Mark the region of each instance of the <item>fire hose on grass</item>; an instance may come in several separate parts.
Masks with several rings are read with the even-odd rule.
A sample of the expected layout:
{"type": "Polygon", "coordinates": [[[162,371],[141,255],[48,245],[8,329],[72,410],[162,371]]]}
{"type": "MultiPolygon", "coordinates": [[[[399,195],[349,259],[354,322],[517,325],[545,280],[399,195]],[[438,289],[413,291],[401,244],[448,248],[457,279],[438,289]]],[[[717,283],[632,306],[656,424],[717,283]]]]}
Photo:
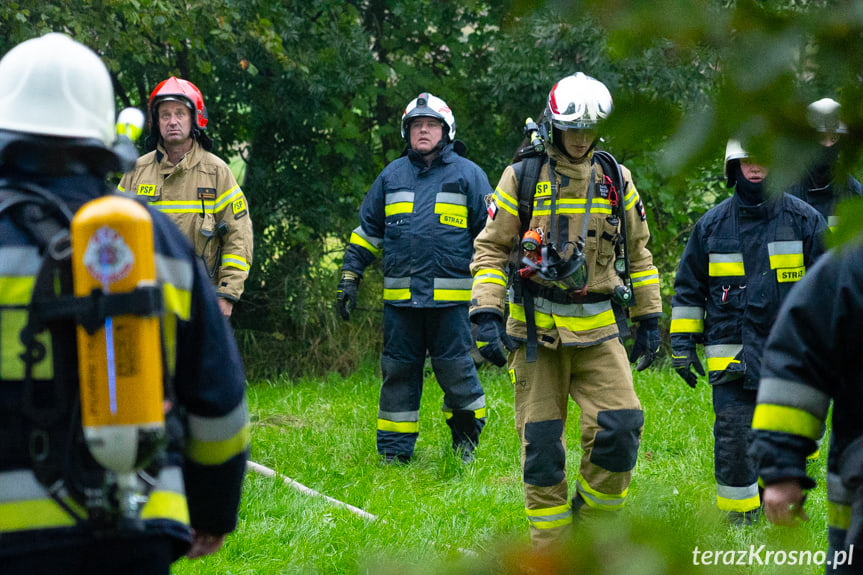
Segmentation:
{"type": "MultiPolygon", "coordinates": [[[[290,478],[271,469],[247,459],[247,469],[265,477],[281,479],[284,484],[308,496],[323,498],[335,506],[349,510],[351,513],[372,521],[378,521],[378,517],[361,509],[318,492],[290,478]]],[[[458,551],[466,555],[477,556],[476,552],[468,549],[457,548],[458,551]]],[[[381,523],[387,524],[385,520],[381,519],[381,523]]]]}
{"type": "Polygon", "coordinates": [[[275,477],[281,479],[284,484],[306,495],[316,497],[321,497],[337,507],[345,508],[356,515],[374,521],[379,520],[376,516],[356,507],[325,495],[318,492],[292,479],[258,463],[248,460],[246,468],[266,477],[275,477]]]}

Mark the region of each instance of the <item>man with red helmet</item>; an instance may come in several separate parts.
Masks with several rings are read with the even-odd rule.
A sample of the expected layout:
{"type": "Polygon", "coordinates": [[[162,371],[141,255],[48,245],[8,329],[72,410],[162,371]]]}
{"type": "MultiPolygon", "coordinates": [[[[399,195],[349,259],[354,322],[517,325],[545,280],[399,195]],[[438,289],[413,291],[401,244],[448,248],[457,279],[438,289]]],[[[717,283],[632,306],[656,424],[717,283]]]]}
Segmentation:
{"type": "Polygon", "coordinates": [[[150,95],[149,105],[151,132],[146,144],[152,151],[138,159],[134,169],[123,176],[118,189],[146,197],[152,206],[167,214],[190,240],[216,288],[220,307],[225,316],[230,316],[234,305],[240,298],[252,262],[253,246],[253,231],[246,198],[226,163],[210,152],[213,141],[204,133],[208,120],[202,93],[192,82],[172,76],[157,85],[150,95]]]}

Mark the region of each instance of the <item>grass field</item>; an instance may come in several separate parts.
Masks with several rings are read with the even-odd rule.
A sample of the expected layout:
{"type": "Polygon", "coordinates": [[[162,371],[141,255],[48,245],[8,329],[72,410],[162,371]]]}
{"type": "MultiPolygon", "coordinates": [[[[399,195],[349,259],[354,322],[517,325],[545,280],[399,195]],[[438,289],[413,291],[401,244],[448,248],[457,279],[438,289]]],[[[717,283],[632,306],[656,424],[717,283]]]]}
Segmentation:
{"type": "MultiPolygon", "coordinates": [[[[702,380],[693,391],[666,365],[636,374],[636,388],[644,408],[646,421],[638,463],[625,508],[609,517],[581,523],[565,558],[531,558],[527,552],[528,530],[524,512],[517,436],[513,424],[512,389],[504,371],[485,366],[480,373],[487,396],[488,418],[475,463],[465,466],[449,450],[449,430],[440,413],[442,393],[427,367],[415,460],[407,465],[382,465],[375,451],[375,430],[379,381],[377,365],[371,361],[349,377],[329,376],[326,380],[262,381],[249,384],[248,391],[253,424],[251,459],[325,495],[372,513],[377,519],[363,518],[320,497],[311,497],[285,485],[281,480],[250,473],[246,478],[239,527],[217,555],[196,561],[180,560],[173,573],[208,574],[381,573],[385,574],[518,573],[531,564],[536,573],[596,573],[649,575],[663,573],[820,573],[821,566],[788,566],[789,550],[811,554],[825,548],[825,455],[809,465],[819,485],[807,498],[808,524],[792,529],[777,528],[764,520],[750,528],[727,527],[714,504],[712,413],[709,388],[702,380]],[[701,565],[718,561],[698,554],[699,565],[693,565],[695,549],[724,552],[718,566],[701,565]],[[767,551],[781,551],[786,565],[774,565],[781,557],[765,561],[767,551]],[[732,559],[737,563],[743,554],[755,566],[721,565],[732,559]]],[[[567,462],[577,462],[580,456],[576,410],[573,403],[567,430],[567,462]]]]}

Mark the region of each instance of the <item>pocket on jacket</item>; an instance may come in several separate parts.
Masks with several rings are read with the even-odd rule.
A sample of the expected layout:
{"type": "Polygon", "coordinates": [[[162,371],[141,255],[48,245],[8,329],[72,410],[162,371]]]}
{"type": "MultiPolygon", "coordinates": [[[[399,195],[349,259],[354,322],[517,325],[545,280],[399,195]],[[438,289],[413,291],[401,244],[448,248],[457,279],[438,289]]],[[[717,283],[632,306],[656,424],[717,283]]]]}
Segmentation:
{"type": "Polygon", "coordinates": [[[200,221],[194,241],[196,254],[204,260],[208,273],[212,273],[215,267],[217,272],[218,263],[214,261],[220,244],[220,240],[216,235],[216,224],[214,215],[210,212],[206,212],[203,216],[197,215],[200,221]]]}

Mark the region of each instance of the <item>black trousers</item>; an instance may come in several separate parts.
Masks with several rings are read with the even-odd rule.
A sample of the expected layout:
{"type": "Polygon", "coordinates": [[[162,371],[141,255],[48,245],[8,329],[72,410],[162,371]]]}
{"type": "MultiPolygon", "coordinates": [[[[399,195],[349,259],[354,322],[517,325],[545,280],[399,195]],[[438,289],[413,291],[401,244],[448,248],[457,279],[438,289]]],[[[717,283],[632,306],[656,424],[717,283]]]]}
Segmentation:
{"type": "Polygon", "coordinates": [[[462,305],[438,308],[416,309],[384,305],[383,353],[381,361],[383,381],[380,395],[376,446],[381,454],[408,457],[413,455],[419,427],[418,416],[422,394],[424,362],[428,353],[438,383],[444,392],[444,412],[452,432],[453,447],[467,443],[476,445],[485,422],[485,396],[470,352],[473,342],[467,306],[462,305]]]}
{"type": "Polygon", "coordinates": [[[129,539],[98,539],[84,545],[59,548],[10,557],[0,556],[0,572],[4,575],[169,575],[171,565],[177,557],[176,540],[168,537],[148,537],[129,539]]]}

